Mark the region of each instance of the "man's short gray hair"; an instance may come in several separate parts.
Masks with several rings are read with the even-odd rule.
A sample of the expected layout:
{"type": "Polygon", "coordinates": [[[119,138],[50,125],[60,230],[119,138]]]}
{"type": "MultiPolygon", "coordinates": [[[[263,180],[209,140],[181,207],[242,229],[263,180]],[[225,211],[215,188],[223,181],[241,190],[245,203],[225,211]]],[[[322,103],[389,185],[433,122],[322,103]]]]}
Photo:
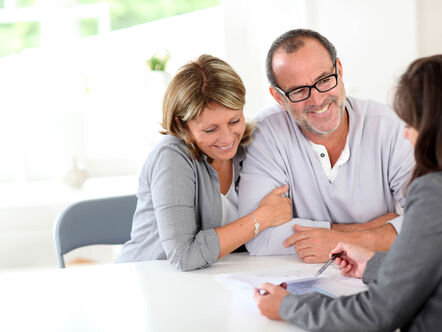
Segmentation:
{"type": "Polygon", "coordinates": [[[273,57],[275,52],[281,48],[285,50],[287,54],[291,53],[303,46],[304,46],[304,40],[308,38],[314,39],[321,43],[327,51],[333,63],[335,63],[337,55],[336,50],[333,44],[326,38],[317,32],[312,30],[306,29],[295,29],[286,32],[276,39],[272,44],[267,54],[266,61],[266,73],[269,83],[274,86],[278,86],[276,79],[273,72],[272,63],[273,57]]]}

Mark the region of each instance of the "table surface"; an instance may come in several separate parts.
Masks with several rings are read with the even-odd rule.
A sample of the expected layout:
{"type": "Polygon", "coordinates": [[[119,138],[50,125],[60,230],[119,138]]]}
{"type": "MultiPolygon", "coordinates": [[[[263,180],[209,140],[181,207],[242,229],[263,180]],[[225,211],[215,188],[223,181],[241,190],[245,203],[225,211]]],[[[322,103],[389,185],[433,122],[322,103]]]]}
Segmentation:
{"type": "Polygon", "coordinates": [[[215,279],[215,275],[220,274],[282,267],[288,264],[303,264],[296,255],[290,256],[278,256],[256,257],[242,253],[229,255],[207,268],[190,272],[179,272],[166,261],[153,261],[134,263],[90,266],[62,269],[53,269],[23,272],[8,272],[0,273],[0,331],[73,331],[77,332],[100,331],[279,331],[300,331],[284,322],[269,320],[261,316],[252,298],[252,291],[248,294],[230,289],[215,279]]]}

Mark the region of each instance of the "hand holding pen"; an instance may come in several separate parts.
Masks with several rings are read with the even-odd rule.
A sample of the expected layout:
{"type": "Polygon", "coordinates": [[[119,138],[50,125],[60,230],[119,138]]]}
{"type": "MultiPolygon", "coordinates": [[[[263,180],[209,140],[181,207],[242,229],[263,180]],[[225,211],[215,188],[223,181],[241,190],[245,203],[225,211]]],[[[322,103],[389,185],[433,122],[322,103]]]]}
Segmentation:
{"type": "Polygon", "coordinates": [[[374,252],[367,249],[363,247],[351,244],[345,243],[340,242],[335,249],[332,250],[330,254],[330,260],[335,262],[340,270],[342,275],[350,277],[361,278],[365,270],[366,265],[369,260],[374,256],[374,252]],[[336,256],[333,258],[334,255],[338,255],[336,256]]]}
{"type": "Polygon", "coordinates": [[[343,255],[344,253],[345,252],[340,252],[338,253],[330,254],[330,259],[319,269],[315,275],[315,277],[317,277],[321,274],[332,264],[335,259],[343,255]]]}

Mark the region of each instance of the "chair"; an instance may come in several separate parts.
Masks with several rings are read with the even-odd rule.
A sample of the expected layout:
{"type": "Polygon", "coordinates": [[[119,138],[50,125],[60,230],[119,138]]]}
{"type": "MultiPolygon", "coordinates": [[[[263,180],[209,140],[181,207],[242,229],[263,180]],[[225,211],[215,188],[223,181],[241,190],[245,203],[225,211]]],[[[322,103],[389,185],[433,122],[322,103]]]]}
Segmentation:
{"type": "Polygon", "coordinates": [[[122,244],[129,240],[132,226],[132,220],[136,206],[137,199],[135,195],[124,196],[82,201],[74,204],[65,209],[59,217],[56,223],[54,233],[54,243],[58,264],[60,268],[64,268],[65,264],[63,255],[74,249],[89,245],[98,244],[122,244]]]}

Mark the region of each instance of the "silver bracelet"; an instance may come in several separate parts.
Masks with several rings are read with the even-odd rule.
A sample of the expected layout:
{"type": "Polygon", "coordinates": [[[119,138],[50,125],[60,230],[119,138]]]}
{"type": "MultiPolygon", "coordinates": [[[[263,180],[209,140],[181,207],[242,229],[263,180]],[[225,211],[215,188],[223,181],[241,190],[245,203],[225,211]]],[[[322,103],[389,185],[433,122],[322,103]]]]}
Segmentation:
{"type": "Polygon", "coordinates": [[[255,217],[251,212],[250,214],[252,217],[254,221],[255,231],[254,229],[255,238],[258,235],[259,231],[260,225],[257,221],[255,217]]]}

